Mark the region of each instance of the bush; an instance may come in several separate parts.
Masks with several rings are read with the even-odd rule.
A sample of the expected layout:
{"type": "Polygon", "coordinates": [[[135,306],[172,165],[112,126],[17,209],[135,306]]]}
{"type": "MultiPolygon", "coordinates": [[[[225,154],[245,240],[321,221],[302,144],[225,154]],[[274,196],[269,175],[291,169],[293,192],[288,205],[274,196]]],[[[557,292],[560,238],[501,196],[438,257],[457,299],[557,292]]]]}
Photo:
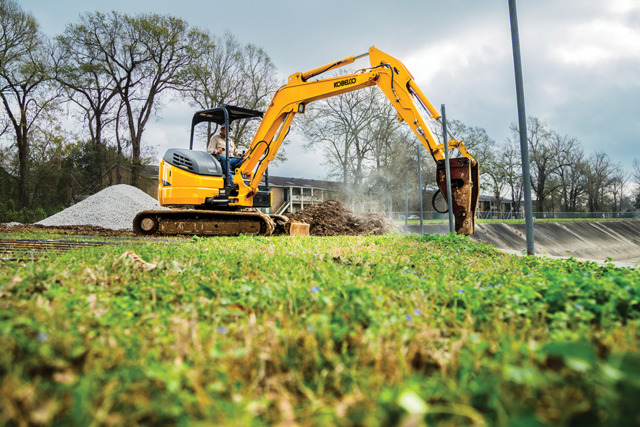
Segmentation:
{"type": "MultiPolygon", "coordinates": [[[[35,223],[51,215],[46,210],[41,207],[33,208],[25,208],[17,209],[14,200],[10,200],[5,203],[0,203],[0,223],[16,222],[23,223],[35,223]]],[[[55,212],[59,211],[59,209],[51,209],[55,212]]]]}

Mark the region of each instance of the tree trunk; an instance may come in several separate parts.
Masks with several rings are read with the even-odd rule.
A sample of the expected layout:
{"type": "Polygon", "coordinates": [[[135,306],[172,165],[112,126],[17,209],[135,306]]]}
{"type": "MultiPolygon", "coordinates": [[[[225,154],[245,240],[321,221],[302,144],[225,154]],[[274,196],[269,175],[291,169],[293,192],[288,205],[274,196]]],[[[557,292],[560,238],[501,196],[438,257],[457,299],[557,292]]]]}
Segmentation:
{"type": "Polygon", "coordinates": [[[131,176],[131,186],[137,187],[139,183],[139,178],[142,167],[141,162],[140,156],[141,152],[140,146],[140,142],[136,140],[132,140],[132,153],[131,176]]]}
{"type": "Polygon", "coordinates": [[[95,153],[95,158],[94,160],[96,168],[98,189],[101,190],[104,188],[105,178],[105,165],[104,152],[102,144],[102,124],[99,112],[96,116],[96,128],[94,137],[95,153]]]}
{"type": "Polygon", "coordinates": [[[17,132],[18,159],[19,163],[18,168],[18,203],[20,207],[29,207],[28,186],[28,172],[29,146],[25,128],[21,127],[17,132]]]}

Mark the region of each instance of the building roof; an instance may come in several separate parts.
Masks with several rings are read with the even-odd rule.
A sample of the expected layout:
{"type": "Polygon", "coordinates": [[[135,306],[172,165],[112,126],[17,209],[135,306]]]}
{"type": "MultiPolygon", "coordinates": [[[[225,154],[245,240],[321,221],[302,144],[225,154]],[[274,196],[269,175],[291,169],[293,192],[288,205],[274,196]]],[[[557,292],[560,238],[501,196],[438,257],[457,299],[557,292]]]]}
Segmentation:
{"type": "Polygon", "coordinates": [[[318,188],[336,190],[342,187],[342,183],[338,182],[319,180],[300,178],[287,177],[273,176],[269,176],[269,185],[277,187],[295,187],[318,188]]]}
{"type": "MultiPolygon", "coordinates": [[[[487,201],[496,202],[497,198],[493,195],[481,194],[479,196],[479,200],[482,201],[487,201]]],[[[504,197],[502,198],[501,199],[501,203],[511,203],[513,202],[510,198],[504,197]]]]}

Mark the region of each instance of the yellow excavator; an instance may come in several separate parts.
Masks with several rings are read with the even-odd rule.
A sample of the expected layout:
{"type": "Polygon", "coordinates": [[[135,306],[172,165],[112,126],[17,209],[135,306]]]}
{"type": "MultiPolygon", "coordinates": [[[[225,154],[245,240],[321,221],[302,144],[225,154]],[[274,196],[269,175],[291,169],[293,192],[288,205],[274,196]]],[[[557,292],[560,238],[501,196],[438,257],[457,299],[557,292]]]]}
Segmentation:
{"type": "Polygon", "coordinates": [[[461,156],[449,160],[452,192],[452,210],[457,234],[473,235],[479,188],[477,162],[469,153],[461,140],[447,138],[447,146],[437,142],[427,126],[419,110],[418,105],[434,120],[440,120],[440,115],[416,84],[414,78],[400,61],[372,46],[367,53],[344,58],[308,71],[291,75],[287,83],[277,91],[265,113],[233,106],[225,105],[195,113],[191,127],[191,140],[189,149],[172,148],[167,151],[160,164],[158,198],[161,205],[172,209],[140,212],[133,221],[134,233],[145,235],[159,234],[166,235],[270,235],[275,232],[290,234],[297,224],[290,225],[285,216],[264,214],[256,208],[271,208],[272,199],[267,180],[261,185],[269,164],[275,157],[289,129],[296,114],[304,113],[306,105],[311,102],[376,85],[383,91],[398,112],[398,120],[407,123],[437,163],[437,179],[439,188],[446,199],[447,189],[445,178],[445,150],[457,149],[461,156]],[[213,123],[226,128],[227,154],[229,126],[237,120],[261,119],[261,122],[249,148],[236,165],[234,170],[230,170],[227,156],[224,172],[219,160],[205,151],[193,150],[194,129],[200,122],[213,123]],[[352,63],[363,56],[369,56],[371,67],[352,73],[333,77],[311,80],[318,75],[352,63]]]}

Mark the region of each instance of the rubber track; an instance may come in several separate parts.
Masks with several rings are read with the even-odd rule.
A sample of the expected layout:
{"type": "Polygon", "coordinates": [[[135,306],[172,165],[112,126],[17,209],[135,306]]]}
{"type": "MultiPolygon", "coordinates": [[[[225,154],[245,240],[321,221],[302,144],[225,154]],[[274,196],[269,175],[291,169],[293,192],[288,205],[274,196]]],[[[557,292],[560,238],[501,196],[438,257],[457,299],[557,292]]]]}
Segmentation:
{"type": "Polygon", "coordinates": [[[244,234],[272,235],[275,226],[274,222],[268,215],[257,212],[223,211],[193,210],[156,210],[140,212],[134,219],[133,224],[134,234],[151,236],[164,235],[168,236],[185,235],[220,236],[232,236],[244,234]],[[141,226],[144,218],[152,218],[157,225],[151,231],[144,231],[141,226]],[[231,226],[244,223],[245,229],[236,229],[231,226]],[[261,231],[256,233],[250,231],[258,224],[261,231]]]}

